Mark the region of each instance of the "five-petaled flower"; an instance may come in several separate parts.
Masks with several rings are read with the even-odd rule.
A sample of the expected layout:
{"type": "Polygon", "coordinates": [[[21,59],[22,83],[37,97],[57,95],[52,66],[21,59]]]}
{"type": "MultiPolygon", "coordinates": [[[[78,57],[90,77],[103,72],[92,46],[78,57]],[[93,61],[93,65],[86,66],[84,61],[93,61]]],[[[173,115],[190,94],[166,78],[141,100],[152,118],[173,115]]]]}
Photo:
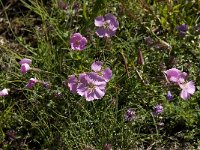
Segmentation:
{"type": "Polygon", "coordinates": [[[185,100],[189,99],[191,94],[194,94],[195,90],[195,86],[193,81],[189,81],[189,82],[181,84],[179,84],[179,85],[182,90],[180,94],[180,97],[185,100]]]}
{"type": "Polygon", "coordinates": [[[187,73],[185,72],[183,72],[175,68],[171,68],[171,69],[165,71],[165,73],[169,81],[179,84],[177,83],[184,83],[187,76],[187,73]]]}
{"type": "Polygon", "coordinates": [[[30,59],[24,58],[18,63],[21,65],[20,72],[23,74],[27,73],[31,68],[30,65],[32,62],[32,60],[30,59]]]}
{"type": "Polygon", "coordinates": [[[80,51],[85,49],[87,43],[87,39],[84,37],[79,33],[75,33],[71,36],[70,41],[71,48],[74,50],[76,50],[80,51]]]}
{"type": "Polygon", "coordinates": [[[102,38],[103,37],[110,37],[115,35],[116,31],[119,26],[119,22],[117,20],[115,16],[109,13],[104,16],[100,16],[96,17],[95,22],[94,21],[95,26],[100,27],[96,30],[96,34],[100,37],[102,38]]]}
{"type": "Polygon", "coordinates": [[[91,73],[87,73],[83,75],[82,76],[79,81],[79,84],[77,86],[77,93],[81,96],[82,96],[88,101],[92,101],[96,99],[101,99],[105,94],[106,87],[106,83],[104,79],[97,74],[93,72],[89,72],[91,73]]]}

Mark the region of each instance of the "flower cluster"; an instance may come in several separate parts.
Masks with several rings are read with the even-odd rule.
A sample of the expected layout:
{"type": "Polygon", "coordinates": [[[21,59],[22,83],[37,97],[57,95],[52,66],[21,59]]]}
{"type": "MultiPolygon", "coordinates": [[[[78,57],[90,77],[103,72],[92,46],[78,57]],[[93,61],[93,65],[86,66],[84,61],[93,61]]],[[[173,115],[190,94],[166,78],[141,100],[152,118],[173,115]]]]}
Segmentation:
{"type": "MultiPolygon", "coordinates": [[[[119,22],[118,22],[116,17],[113,15],[109,13],[104,16],[100,16],[96,17],[95,21],[94,22],[95,26],[98,27],[96,31],[96,34],[101,38],[105,37],[108,38],[114,36],[119,26],[119,22]]],[[[72,50],[81,51],[85,49],[87,44],[87,39],[79,33],[74,33],[70,38],[70,42],[71,48],[72,50]]]]}
{"type": "Polygon", "coordinates": [[[167,77],[168,80],[178,85],[179,85],[179,86],[182,90],[180,94],[180,97],[185,100],[189,99],[192,93],[193,95],[195,91],[195,86],[193,81],[186,82],[186,80],[187,76],[188,76],[186,72],[183,72],[175,68],[171,68],[173,69],[166,70],[165,73],[167,77]]]}
{"type": "Polygon", "coordinates": [[[88,101],[92,101],[96,99],[100,99],[105,95],[106,87],[107,82],[111,79],[112,75],[112,70],[111,72],[110,68],[102,69],[102,62],[98,61],[95,61],[91,66],[92,72],[84,73],[80,74],[78,78],[74,75],[71,75],[68,80],[68,86],[71,92],[75,94],[77,94],[83,97],[88,101]]]}

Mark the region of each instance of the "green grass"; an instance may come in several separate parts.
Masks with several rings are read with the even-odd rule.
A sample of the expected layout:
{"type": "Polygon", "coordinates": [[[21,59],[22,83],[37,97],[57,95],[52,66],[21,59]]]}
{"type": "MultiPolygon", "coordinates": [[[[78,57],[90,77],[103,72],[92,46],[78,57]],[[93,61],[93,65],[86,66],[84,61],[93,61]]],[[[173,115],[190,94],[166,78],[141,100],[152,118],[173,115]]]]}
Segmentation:
{"type": "Polygon", "coordinates": [[[0,19],[2,16],[5,31],[1,30],[4,44],[0,44],[0,90],[7,87],[11,90],[6,98],[0,97],[0,148],[6,149],[104,149],[105,144],[111,144],[114,149],[200,149],[199,129],[200,121],[199,100],[200,94],[199,89],[200,82],[199,78],[200,40],[199,34],[193,27],[199,24],[199,0],[187,2],[183,0],[178,2],[166,0],[160,2],[147,0],[110,1],[106,0],[67,2],[68,6],[67,10],[59,9],[57,1],[47,2],[40,0],[20,0],[9,5],[4,1],[0,1],[0,19]],[[88,102],[83,98],[70,92],[66,84],[69,75],[91,71],[90,66],[95,60],[99,60],[112,69],[113,76],[107,87],[105,96],[100,100],[88,102]],[[172,66],[189,73],[189,80],[195,81],[196,91],[187,102],[179,97],[180,90],[176,87],[170,87],[166,83],[163,71],[172,68],[172,66]],[[120,25],[115,36],[110,39],[102,39],[95,34],[96,28],[93,20],[100,15],[104,15],[110,12],[116,16],[120,25]],[[69,40],[71,35],[78,31],[88,39],[87,48],[81,52],[73,51],[70,46],[69,40]],[[32,59],[32,67],[41,69],[42,71],[31,71],[24,75],[20,74],[20,66],[18,62],[24,57],[32,59]],[[44,88],[40,83],[31,89],[24,88],[28,81],[32,76],[51,84],[49,88],[44,88]],[[124,115],[128,108],[133,108],[136,113],[136,118],[129,122],[125,122],[124,115]],[[180,37],[176,28],[179,24],[187,24],[189,29],[185,37],[180,37]],[[156,104],[163,104],[164,112],[158,116],[153,115],[153,109],[156,104]],[[138,50],[141,50],[145,61],[144,65],[137,64],[138,50]],[[173,93],[173,100],[167,102],[166,93],[170,88],[173,93]],[[154,41],[150,46],[146,41],[147,36],[154,41]],[[78,10],[73,9],[73,4],[78,4],[78,10]],[[164,126],[159,126],[159,123],[164,123],[164,126]]]}

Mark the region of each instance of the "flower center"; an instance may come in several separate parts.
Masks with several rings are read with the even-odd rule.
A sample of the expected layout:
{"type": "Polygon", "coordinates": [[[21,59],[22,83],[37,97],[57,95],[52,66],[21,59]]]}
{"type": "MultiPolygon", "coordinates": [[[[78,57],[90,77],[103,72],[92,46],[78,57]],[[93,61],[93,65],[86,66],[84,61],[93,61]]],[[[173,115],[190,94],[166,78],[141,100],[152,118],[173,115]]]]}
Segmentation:
{"type": "Polygon", "coordinates": [[[77,40],[75,43],[75,45],[80,45],[80,40],[77,40]]]}
{"type": "Polygon", "coordinates": [[[109,20],[104,22],[104,27],[105,29],[109,29],[110,25],[110,21],[109,20]]]}
{"type": "Polygon", "coordinates": [[[91,91],[92,90],[95,88],[94,84],[90,83],[89,83],[88,87],[91,91]]]}

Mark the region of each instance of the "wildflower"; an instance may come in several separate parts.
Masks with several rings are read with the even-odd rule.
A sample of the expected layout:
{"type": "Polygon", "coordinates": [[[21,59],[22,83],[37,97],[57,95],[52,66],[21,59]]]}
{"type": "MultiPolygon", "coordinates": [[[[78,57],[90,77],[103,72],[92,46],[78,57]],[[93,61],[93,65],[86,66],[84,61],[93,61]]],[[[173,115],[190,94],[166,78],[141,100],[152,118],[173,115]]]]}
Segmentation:
{"type": "Polygon", "coordinates": [[[28,82],[25,87],[27,88],[31,88],[39,81],[35,78],[30,78],[28,82]]]}
{"type": "Polygon", "coordinates": [[[102,62],[98,61],[94,62],[91,66],[91,69],[95,72],[100,76],[107,82],[111,79],[112,75],[112,70],[111,69],[107,67],[106,69],[102,70],[102,62]]]}
{"type": "Polygon", "coordinates": [[[119,22],[117,20],[115,16],[109,13],[107,14],[103,17],[104,16],[100,16],[96,17],[95,22],[94,21],[95,26],[99,27],[96,32],[97,35],[102,38],[103,37],[110,37],[115,35],[116,31],[119,26],[119,22]]]}
{"type": "Polygon", "coordinates": [[[70,44],[72,49],[75,50],[80,50],[80,51],[85,49],[87,43],[87,39],[84,37],[79,33],[75,33],[71,36],[70,40],[70,44]]]}
{"type": "Polygon", "coordinates": [[[169,92],[168,90],[166,98],[168,100],[172,100],[173,97],[170,90],[169,92]]]}
{"type": "Polygon", "coordinates": [[[179,70],[175,68],[171,68],[173,69],[170,69],[166,71],[165,70],[165,74],[166,74],[169,81],[176,83],[184,83],[185,81],[186,76],[187,78],[187,73],[186,72],[182,72],[179,70]]]}
{"type": "Polygon", "coordinates": [[[30,65],[32,62],[32,60],[30,59],[24,58],[18,63],[21,65],[20,70],[21,73],[24,74],[28,72],[31,68],[30,65]]]}
{"type": "Polygon", "coordinates": [[[182,37],[184,37],[186,33],[188,30],[188,25],[184,24],[177,26],[177,28],[175,28],[179,31],[179,35],[182,37]]]}
{"type": "Polygon", "coordinates": [[[9,90],[5,88],[4,89],[0,91],[0,96],[3,96],[1,97],[6,96],[8,95],[8,92],[9,90]]]}
{"type": "Polygon", "coordinates": [[[23,74],[27,73],[30,69],[31,69],[29,64],[25,63],[21,65],[20,72],[23,74]]]}
{"type": "Polygon", "coordinates": [[[157,104],[154,108],[154,114],[157,115],[161,114],[164,110],[162,105],[161,104],[157,104]]]}
{"type": "Polygon", "coordinates": [[[89,72],[91,73],[84,74],[80,77],[79,78],[79,83],[77,87],[77,93],[81,96],[82,96],[88,101],[92,101],[96,99],[101,99],[105,94],[106,83],[104,79],[97,74],[93,72],[89,72]]]}
{"type": "Polygon", "coordinates": [[[131,108],[127,110],[124,116],[125,120],[126,121],[130,121],[134,119],[135,117],[135,111],[131,108]]]}
{"type": "Polygon", "coordinates": [[[180,97],[185,100],[189,99],[191,94],[194,94],[195,90],[195,86],[193,81],[189,81],[189,82],[181,84],[179,84],[179,85],[182,90],[180,94],[180,97]]]}

